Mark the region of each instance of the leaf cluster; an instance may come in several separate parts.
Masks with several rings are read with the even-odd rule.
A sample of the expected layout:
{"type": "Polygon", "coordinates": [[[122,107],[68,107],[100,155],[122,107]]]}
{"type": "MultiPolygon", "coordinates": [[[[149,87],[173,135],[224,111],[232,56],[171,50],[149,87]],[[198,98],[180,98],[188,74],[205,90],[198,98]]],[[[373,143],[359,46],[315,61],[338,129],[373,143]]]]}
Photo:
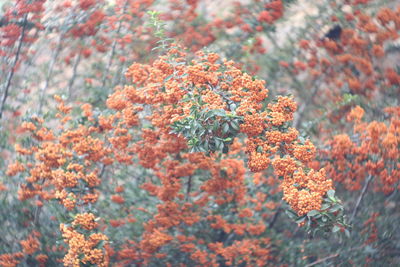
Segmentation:
{"type": "Polygon", "coordinates": [[[302,224],[306,227],[306,231],[313,236],[320,232],[323,233],[327,233],[331,232],[335,233],[339,231],[343,232],[348,237],[350,237],[349,225],[346,223],[344,213],[344,208],[341,202],[335,195],[335,190],[328,190],[327,194],[322,203],[321,210],[310,210],[307,214],[302,216],[298,216],[295,212],[290,210],[286,210],[286,214],[298,224],[302,224]]]}
{"type": "Polygon", "coordinates": [[[228,153],[229,147],[233,142],[234,138],[238,135],[240,127],[239,126],[243,119],[241,116],[237,116],[234,112],[228,112],[222,109],[210,109],[206,108],[202,109],[202,105],[198,103],[190,108],[190,116],[178,121],[175,121],[172,125],[172,131],[170,132],[181,135],[187,139],[190,150],[189,152],[204,152],[208,154],[211,152],[215,152],[219,151],[223,153],[228,153]]]}

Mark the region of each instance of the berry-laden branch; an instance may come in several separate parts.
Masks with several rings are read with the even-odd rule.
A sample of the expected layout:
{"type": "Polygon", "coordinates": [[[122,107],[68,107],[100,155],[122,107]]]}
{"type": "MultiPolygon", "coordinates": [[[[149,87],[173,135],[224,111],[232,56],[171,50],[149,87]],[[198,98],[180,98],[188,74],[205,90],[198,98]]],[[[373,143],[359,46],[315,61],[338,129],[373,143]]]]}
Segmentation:
{"type": "MultiPolygon", "coordinates": [[[[127,77],[133,84],[115,92],[108,100],[108,107],[126,114],[133,106],[137,109],[149,106],[153,114],[147,117],[155,128],[162,134],[162,138],[179,140],[183,137],[187,141],[188,150],[184,147],[176,151],[202,154],[207,157],[215,157],[221,162],[229,152],[234,140],[243,143],[248,159],[248,168],[255,173],[265,171],[272,167],[276,176],[282,180],[283,199],[288,203],[294,212],[289,214],[299,223],[304,224],[311,230],[337,231],[345,228],[343,208],[334,195],[332,180],[327,178],[324,170],[313,170],[306,166],[314,158],[316,149],[309,140],[301,140],[298,135],[298,131],[290,126],[297,105],[290,96],[279,96],[275,101],[269,101],[265,82],[254,78],[238,69],[233,61],[221,60],[216,53],[205,54],[199,51],[197,59],[187,62],[186,55],[179,47],[172,46],[166,56],[162,56],[152,65],[133,64],[127,71],[127,77]]],[[[159,160],[154,156],[152,162],[142,162],[145,167],[154,168],[159,160]]]]}

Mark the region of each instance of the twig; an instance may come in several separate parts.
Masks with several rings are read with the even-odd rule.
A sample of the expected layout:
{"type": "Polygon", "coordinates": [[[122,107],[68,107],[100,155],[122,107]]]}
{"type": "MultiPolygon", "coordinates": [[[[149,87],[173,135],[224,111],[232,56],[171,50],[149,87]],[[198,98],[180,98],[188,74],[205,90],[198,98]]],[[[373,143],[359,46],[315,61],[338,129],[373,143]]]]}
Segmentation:
{"type": "MultiPolygon", "coordinates": [[[[106,70],[104,73],[102,81],[102,88],[104,88],[106,83],[107,78],[107,74],[108,75],[112,65],[114,56],[115,54],[117,43],[117,38],[120,33],[122,28],[122,24],[123,20],[121,19],[120,19],[116,33],[117,37],[113,40],[111,52],[109,60],[107,66],[106,70]]],[[[125,15],[126,10],[130,1],[126,0],[122,11],[122,16],[125,15]]]]}
{"type": "Polygon", "coordinates": [[[369,175],[365,183],[361,193],[359,196],[357,201],[353,212],[349,221],[350,222],[352,222],[356,215],[360,207],[361,202],[368,188],[370,183],[372,180],[372,175],[369,175]]]}
{"type": "Polygon", "coordinates": [[[99,178],[102,178],[103,174],[104,175],[106,167],[106,164],[103,163],[101,167],[101,172],[100,170],[99,178]]]}
{"type": "Polygon", "coordinates": [[[43,87],[41,88],[40,92],[39,105],[39,109],[38,113],[41,114],[44,102],[44,96],[46,91],[48,87],[50,82],[50,78],[52,77],[53,69],[56,61],[61,50],[62,41],[64,37],[64,34],[60,34],[56,49],[51,60],[48,71],[46,77],[45,83],[43,87]]]}
{"type": "Polygon", "coordinates": [[[24,36],[25,38],[25,29],[26,31],[28,13],[27,12],[24,16],[23,26],[21,34],[19,38],[19,42],[14,60],[12,66],[11,70],[7,78],[6,84],[3,95],[0,105],[0,120],[2,117],[6,100],[8,96],[10,85],[15,72],[15,68],[17,64],[21,52],[24,36]]]}
{"type": "Polygon", "coordinates": [[[187,185],[186,200],[187,202],[189,199],[189,198],[191,190],[191,186],[192,176],[189,176],[188,182],[187,185]]]}
{"type": "Polygon", "coordinates": [[[34,220],[33,224],[37,227],[39,226],[39,218],[42,208],[43,207],[37,206],[36,207],[34,215],[34,220]]]}
{"type": "Polygon", "coordinates": [[[272,228],[275,223],[276,222],[279,215],[282,210],[281,206],[280,208],[279,206],[273,217],[270,223],[269,224],[269,228],[272,228]]]}
{"type": "Polygon", "coordinates": [[[337,253],[335,254],[333,254],[326,257],[318,260],[306,265],[305,267],[310,267],[323,262],[332,258],[338,257],[341,254],[337,253]]]}
{"type": "MultiPolygon", "coordinates": [[[[323,258],[315,261],[309,264],[305,265],[305,267],[310,267],[323,262],[333,258],[337,257],[343,253],[338,252],[340,253],[336,253],[323,258]]],[[[346,251],[348,252],[360,249],[364,247],[365,247],[365,245],[361,245],[361,246],[354,248],[352,248],[346,251]]]]}
{"type": "Polygon", "coordinates": [[[126,62],[123,62],[120,66],[120,67],[117,72],[118,73],[114,77],[113,84],[112,82],[111,88],[115,87],[117,84],[123,85],[125,84],[124,80],[123,83],[124,84],[120,84],[122,79],[123,81],[125,76],[125,66],[126,62]],[[119,75],[118,75],[119,72],[121,74],[119,75]]]}
{"type": "Polygon", "coordinates": [[[385,201],[389,201],[397,194],[398,190],[397,188],[400,188],[399,186],[400,186],[398,183],[396,187],[395,186],[396,189],[387,197],[385,201]]]}
{"type": "Polygon", "coordinates": [[[68,91],[67,89],[68,95],[68,99],[71,99],[72,93],[72,89],[77,73],[77,69],[81,59],[81,52],[79,51],[77,58],[75,60],[73,67],[73,73],[71,79],[69,80],[68,91]]]}

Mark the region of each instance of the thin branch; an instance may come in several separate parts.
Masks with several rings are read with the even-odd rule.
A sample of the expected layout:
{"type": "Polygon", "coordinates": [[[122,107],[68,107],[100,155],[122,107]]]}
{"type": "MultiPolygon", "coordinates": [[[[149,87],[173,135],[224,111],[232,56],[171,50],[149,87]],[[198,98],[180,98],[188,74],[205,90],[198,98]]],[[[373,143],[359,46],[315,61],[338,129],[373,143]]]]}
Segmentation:
{"type": "MultiPolygon", "coordinates": [[[[309,264],[305,265],[305,267],[310,267],[326,261],[330,259],[335,258],[344,253],[338,252],[340,253],[336,253],[323,258],[315,261],[309,264]]],[[[352,248],[346,251],[348,252],[361,249],[365,247],[365,245],[361,245],[361,246],[354,248],[352,248]]]]}
{"type": "MultiPolygon", "coordinates": [[[[117,43],[117,38],[120,33],[122,28],[122,24],[123,20],[121,19],[120,19],[116,33],[117,37],[113,40],[111,52],[109,60],[107,65],[106,70],[104,73],[102,81],[102,88],[104,88],[106,83],[107,77],[111,68],[115,54],[117,43]]],[[[126,0],[122,11],[122,16],[125,15],[126,10],[130,1],[126,0]]]]}
{"type": "Polygon", "coordinates": [[[335,254],[333,254],[326,257],[313,262],[309,264],[305,265],[305,267],[310,267],[318,264],[328,260],[339,256],[341,254],[337,253],[335,254]]]}
{"type": "Polygon", "coordinates": [[[69,80],[68,91],[67,89],[68,95],[68,99],[71,99],[72,93],[72,89],[75,79],[77,75],[77,69],[81,59],[81,52],[79,51],[78,55],[75,60],[73,67],[73,71],[71,79],[69,80]]]}
{"type": "Polygon", "coordinates": [[[112,86],[112,88],[116,86],[116,85],[121,83],[121,80],[123,80],[125,76],[125,70],[124,72],[126,62],[124,62],[120,65],[120,69],[119,67],[117,74],[114,77],[115,77],[113,81],[111,88],[112,86]],[[119,72],[120,74],[119,76],[118,74],[119,72]]]}
{"type": "Polygon", "coordinates": [[[0,118],[1,120],[3,114],[4,108],[8,95],[11,82],[15,72],[15,68],[19,59],[23,43],[23,40],[25,36],[25,29],[26,31],[28,13],[27,12],[24,16],[23,26],[21,34],[19,38],[19,41],[15,57],[12,66],[11,70],[7,78],[6,84],[2,98],[0,105],[0,118]]]}
{"type": "Polygon", "coordinates": [[[349,221],[352,222],[356,215],[360,207],[361,202],[368,188],[373,176],[371,175],[369,175],[365,183],[361,193],[359,196],[357,201],[353,212],[349,221]]]}
{"type": "Polygon", "coordinates": [[[39,226],[39,222],[40,220],[39,219],[42,208],[43,207],[37,206],[36,205],[34,216],[34,220],[33,224],[36,226],[34,227],[38,227],[39,226]]]}
{"type": "Polygon", "coordinates": [[[187,202],[189,199],[191,190],[192,182],[192,176],[189,176],[189,177],[187,185],[186,200],[187,202]]]}
{"type": "Polygon", "coordinates": [[[395,188],[395,189],[386,199],[386,201],[389,201],[397,194],[398,190],[397,188],[400,188],[399,186],[400,186],[399,182],[395,188]]]}
{"type": "Polygon", "coordinates": [[[55,63],[61,50],[62,46],[62,41],[64,37],[64,34],[60,34],[56,49],[53,54],[46,77],[46,78],[44,86],[40,89],[39,106],[39,112],[37,113],[41,114],[44,102],[45,97],[44,96],[47,89],[49,85],[50,81],[50,79],[52,76],[53,71],[55,63]]]}
{"type": "Polygon", "coordinates": [[[106,164],[103,163],[101,167],[101,169],[100,173],[98,177],[101,178],[102,178],[103,174],[104,175],[106,168],[106,164]]]}
{"type": "Polygon", "coordinates": [[[270,223],[269,224],[269,228],[272,228],[277,220],[280,213],[281,213],[282,209],[283,208],[279,207],[278,208],[273,217],[270,223]]]}

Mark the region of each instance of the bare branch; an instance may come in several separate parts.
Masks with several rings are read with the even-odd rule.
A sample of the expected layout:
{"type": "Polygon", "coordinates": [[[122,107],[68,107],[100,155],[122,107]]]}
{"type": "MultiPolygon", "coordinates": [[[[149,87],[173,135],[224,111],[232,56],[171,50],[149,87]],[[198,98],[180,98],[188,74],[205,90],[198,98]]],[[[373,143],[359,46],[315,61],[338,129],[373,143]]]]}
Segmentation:
{"type": "Polygon", "coordinates": [[[372,175],[369,175],[365,183],[361,193],[359,196],[357,201],[353,212],[349,221],[352,222],[356,215],[360,207],[361,202],[368,188],[370,183],[372,180],[372,175]]]}
{"type": "Polygon", "coordinates": [[[70,78],[68,86],[68,91],[67,89],[68,95],[68,99],[71,99],[72,97],[72,88],[77,75],[77,69],[81,59],[81,54],[80,51],[74,62],[73,69],[72,77],[70,78]]]}
{"type": "Polygon", "coordinates": [[[41,114],[44,102],[45,97],[44,96],[47,89],[49,85],[50,81],[50,79],[52,76],[53,71],[55,63],[61,50],[62,46],[62,41],[64,37],[64,34],[60,34],[56,49],[53,54],[46,77],[45,83],[43,87],[40,89],[39,106],[39,114],[41,114]]]}
{"type": "Polygon", "coordinates": [[[15,68],[18,62],[22,47],[23,43],[23,40],[25,36],[26,26],[27,28],[27,22],[28,14],[27,12],[24,16],[23,25],[21,34],[19,38],[19,41],[16,53],[14,60],[12,64],[12,67],[7,78],[6,84],[2,98],[0,105],[0,118],[1,120],[3,114],[4,108],[9,92],[10,85],[15,72],[15,68]]]}
{"type": "Polygon", "coordinates": [[[328,260],[339,256],[341,254],[337,253],[335,254],[333,254],[326,257],[318,260],[306,265],[305,267],[310,267],[318,264],[328,260]]]}

